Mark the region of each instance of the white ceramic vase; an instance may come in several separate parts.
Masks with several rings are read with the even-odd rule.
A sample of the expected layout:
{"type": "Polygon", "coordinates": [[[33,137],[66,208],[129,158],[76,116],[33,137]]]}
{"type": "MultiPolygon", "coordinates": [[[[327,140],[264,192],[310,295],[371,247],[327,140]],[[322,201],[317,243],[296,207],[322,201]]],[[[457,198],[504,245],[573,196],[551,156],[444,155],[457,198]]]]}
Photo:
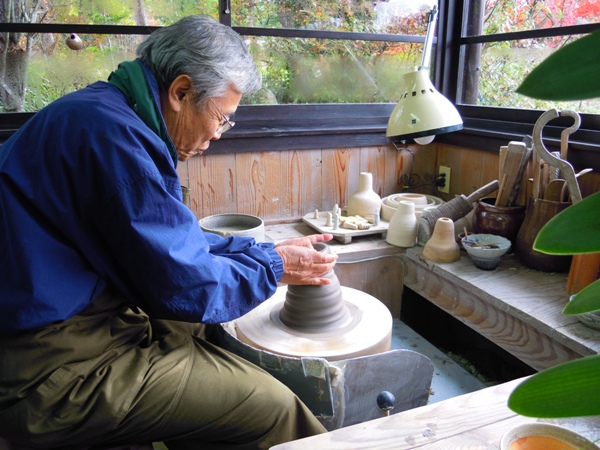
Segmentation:
{"type": "Polygon", "coordinates": [[[437,220],[431,237],[426,243],[423,250],[423,257],[432,261],[446,263],[457,261],[460,257],[460,249],[455,239],[454,223],[450,218],[442,217],[437,220]]]}
{"type": "Polygon", "coordinates": [[[396,211],[392,217],[387,232],[386,241],[390,244],[401,247],[412,247],[416,244],[417,230],[417,218],[415,212],[415,204],[411,201],[402,200],[398,204],[396,211]]]}
{"type": "Polygon", "coordinates": [[[359,178],[358,189],[349,196],[347,204],[346,212],[348,216],[358,215],[365,218],[370,218],[381,209],[381,198],[373,189],[373,178],[371,173],[367,172],[361,172],[359,178]]]}

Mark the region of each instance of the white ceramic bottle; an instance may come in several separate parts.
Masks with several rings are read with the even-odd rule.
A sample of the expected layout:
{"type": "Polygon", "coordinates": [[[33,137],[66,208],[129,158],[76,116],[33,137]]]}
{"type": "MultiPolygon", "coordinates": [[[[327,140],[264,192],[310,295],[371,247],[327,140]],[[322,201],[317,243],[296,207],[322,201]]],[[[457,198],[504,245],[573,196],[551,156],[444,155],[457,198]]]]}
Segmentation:
{"type": "Polygon", "coordinates": [[[373,189],[373,178],[371,173],[367,172],[361,172],[359,178],[358,189],[349,196],[347,204],[346,212],[348,216],[358,215],[365,218],[370,218],[381,209],[381,198],[373,189]]]}

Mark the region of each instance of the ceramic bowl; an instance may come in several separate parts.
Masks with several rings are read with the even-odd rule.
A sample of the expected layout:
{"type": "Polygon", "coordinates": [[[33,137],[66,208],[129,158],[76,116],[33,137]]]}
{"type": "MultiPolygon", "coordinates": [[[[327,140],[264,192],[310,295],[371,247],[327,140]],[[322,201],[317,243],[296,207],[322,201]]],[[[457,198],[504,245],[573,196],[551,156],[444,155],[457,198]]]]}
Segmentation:
{"type": "Polygon", "coordinates": [[[430,205],[430,206],[434,205],[434,202],[429,200],[426,195],[422,194],[408,193],[401,193],[397,194],[394,194],[388,197],[387,200],[389,205],[397,207],[398,203],[404,200],[413,202],[416,205],[420,205],[425,206],[430,205]]]}
{"type": "Polygon", "coordinates": [[[497,235],[489,234],[472,234],[467,237],[462,237],[461,242],[463,247],[471,257],[475,257],[479,259],[490,259],[499,258],[505,255],[511,248],[511,243],[509,239],[497,235]]]}
{"type": "MultiPolygon", "coordinates": [[[[576,315],[576,316],[580,322],[589,327],[600,331],[600,311],[594,311],[596,312],[585,313],[576,315]]],[[[570,302],[575,296],[573,295],[569,299],[570,302]]]]}
{"type": "Polygon", "coordinates": [[[599,447],[586,438],[566,428],[546,423],[527,423],[515,427],[506,432],[501,438],[500,447],[501,450],[547,450],[551,449],[556,450],[575,450],[579,449],[594,450],[599,450],[599,447]]]}
{"type": "Polygon", "coordinates": [[[264,221],[259,217],[251,215],[234,213],[228,214],[219,214],[203,218],[199,220],[199,225],[203,231],[214,233],[225,237],[234,236],[232,235],[253,237],[258,242],[265,242],[265,230],[264,221]]]}
{"type": "Polygon", "coordinates": [[[474,265],[478,268],[484,270],[494,270],[501,263],[505,256],[496,257],[492,258],[480,258],[473,255],[469,255],[474,265]]]}
{"type": "MultiPolygon", "coordinates": [[[[380,216],[382,220],[389,222],[396,211],[399,201],[404,200],[412,201],[410,197],[406,198],[407,194],[393,194],[382,199],[381,206],[380,216]]],[[[415,213],[421,213],[427,209],[434,208],[445,202],[441,198],[425,194],[422,196],[426,198],[426,203],[421,202],[421,204],[415,203],[415,213]]]]}

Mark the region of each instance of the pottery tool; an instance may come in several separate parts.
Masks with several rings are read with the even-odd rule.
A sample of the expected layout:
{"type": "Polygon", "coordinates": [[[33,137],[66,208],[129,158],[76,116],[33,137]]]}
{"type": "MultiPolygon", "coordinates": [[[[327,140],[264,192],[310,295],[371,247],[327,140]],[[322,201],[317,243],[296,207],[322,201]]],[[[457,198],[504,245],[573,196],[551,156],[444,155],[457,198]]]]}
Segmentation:
{"type": "Polygon", "coordinates": [[[556,202],[560,202],[563,194],[563,190],[566,186],[565,180],[557,178],[550,181],[547,186],[544,192],[543,199],[546,200],[556,202]]]}
{"type": "Polygon", "coordinates": [[[512,141],[509,142],[502,169],[503,174],[501,180],[495,205],[498,206],[511,206],[508,201],[514,202],[518,192],[527,161],[527,147],[524,142],[512,141]]]}
{"type": "Polygon", "coordinates": [[[508,151],[508,146],[501,146],[499,150],[499,169],[498,180],[502,181],[503,175],[503,167],[507,151],[508,151]]]}
{"type": "Polygon", "coordinates": [[[578,130],[581,123],[581,119],[579,115],[575,112],[571,110],[564,110],[560,112],[560,116],[568,116],[574,118],[574,124],[561,132],[560,158],[567,161],[568,145],[568,141],[569,135],[573,133],[578,130]]]}
{"type": "Polygon", "coordinates": [[[523,169],[522,180],[516,198],[512,202],[512,206],[517,205],[526,205],[529,198],[531,196],[532,186],[531,178],[532,166],[531,162],[533,153],[533,141],[531,135],[525,135],[522,141],[526,144],[527,150],[527,154],[525,160],[525,166],[523,169]]]}
{"type": "MultiPolygon", "coordinates": [[[[509,196],[507,201],[506,206],[510,207],[517,204],[517,198],[524,197],[520,195],[522,190],[523,180],[529,162],[533,151],[531,147],[526,147],[525,152],[519,166],[516,178],[511,192],[509,196]]],[[[524,204],[524,202],[518,204],[524,204]]]]}
{"type": "MultiPolygon", "coordinates": [[[[560,197],[559,201],[564,202],[570,201],[569,200],[567,193],[567,187],[568,187],[565,182],[562,188],[560,197]]],[[[584,175],[593,171],[593,169],[591,168],[587,168],[582,170],[575,175],[578,185],[580,184],[580,177],[584,176],[584,175]]]]}
{"type": "Polygon", "coordinates": [[[445,217],[455,221],[467,215],[472,209],[475,202],[495,191],[499,189],[499,183],[497,179],[472,192],[468,197],[462,194],[457,196],[453,199],[433,209],[425,211],[419,221],[418,241],[421,246],[428,241],[431,236],[437,220],[442,217],[445,217]]]}
{"type": "MultiPolygon", "coordinates": [[[[581,194],[574,170],[571,164],[566,160],[554,157],[546,148],[542,140],[542,131],[544,126],[550,121],[560,116],[560,113],[555,109],[550,109],[542,114],[535,123],[533,133],[534,147],[540,158],[542,158],[546,163],[558,168],[567,185],[573,203],[581,201],[581,194]]],[[[534,184],[534,193],[535,191],[535,182],[534,184]]],[[[569,111],[566,115],[570,115],[569,111]]]]}

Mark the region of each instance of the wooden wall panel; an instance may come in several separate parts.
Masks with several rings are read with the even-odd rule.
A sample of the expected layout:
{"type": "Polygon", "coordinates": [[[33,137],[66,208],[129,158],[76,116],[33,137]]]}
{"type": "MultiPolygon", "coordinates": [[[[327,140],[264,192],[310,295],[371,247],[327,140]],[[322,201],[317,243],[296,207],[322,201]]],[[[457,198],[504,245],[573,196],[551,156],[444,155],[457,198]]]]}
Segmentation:
{"type": "Polygon", "coordinates": [[[198,218],[210,215],[235,211],[237,207],[236,200],[236,188],[237,176],[235,168],[235,154],[220,154],[207,157],[198,157],[192,158],[188,161],[190,196],[191,208],[198,218]]]}
{"type": "Polygon", "coordinates": [[[281,175],[281,152],[267,152],[263,153],[252,152],[237,154],[235,159],[236,167],[236,180],[235,184],[237,203],[237,213],[250,214],[262,217],[271,217],[281,215],[281,185],[283,181],[281,175]]]}
{"type": "Polygon", "coordinates": [[[265,218],[285,221],[298,218],[320,207],[321,177],[321,150],[302,150],[300,151],[290,151],[280,152],[282,157],[281,172],[281,214],[265,218]]]}
{"type": "Polygon", "coordinates": [[[325,190],[323,192],[321,210],[330,210],[336,204],[342,208],[347,202],[348,194],[356,190],[358,181],[360,149],[337,148],[322,151],[322,175],[325,182],[323,186],[325,190]]]}
{"type": "MultiPolygon", "coordinates": [[[[220,213],[237,212],[258,215],[270,223],[293,221],[317,209],[321,211],[331,210],[334,205],[345,206],[348,196],[357,189],[360,172],[367,171],[373,174],[374,188],[381,197],[404,191],[401,181],[402,176],[412,171],[419,186],[413,187],[411,191],[429,194],[434,193],[431,184],[440,164],[449,166],[452,170],[450,192],[445,199],[450,199],[456,194],[467,194],[498,176],[498,155],[434,143],[426,146],[412,145],[408,148],[397,149],[391,145],[357,148],[344,148],[256,152],[232,154],[207,154],[192,158],[187,162],[179,164],[178,169],[183,184],[190,186],[190,206],[198,218],[220,213]]],[[[590,180],[587,184],[596,186],[595,182],[590,180]]]]}

